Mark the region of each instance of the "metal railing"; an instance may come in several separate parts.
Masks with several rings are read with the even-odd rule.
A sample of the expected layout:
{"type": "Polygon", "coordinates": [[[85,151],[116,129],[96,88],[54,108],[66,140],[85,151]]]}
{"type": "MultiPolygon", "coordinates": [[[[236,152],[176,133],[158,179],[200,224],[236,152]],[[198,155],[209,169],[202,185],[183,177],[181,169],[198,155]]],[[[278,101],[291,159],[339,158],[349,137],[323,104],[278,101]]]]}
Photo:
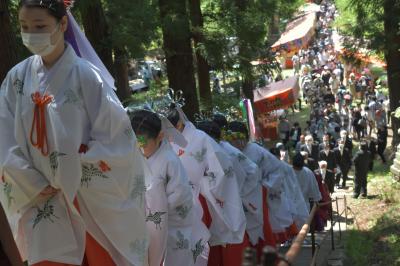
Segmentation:
{"type": "MultiPolygon", "coordinates": [[[[334,233],[334,227],[338,222],[339,232],[339,238],[341,241],[342,233],[340,219],[344,213],[344,215],[346,230],[347,228],[347,202],[346,195],[342,197],[337,197],[329,202],[312,204],[310,213],[306,222],[303,226],[288,250],[285,254],[280,254],[274,247],[268,246],[264,247],[260,266],[286,266],[294,263],[303,246],[303,243],[309,232],[311,233],[311,243],[312,257],[310,263],[311,266],[315,266],[316,264],[318,253],[320,249],[320,245],[315,240],[315,231],[314,216],[319,208],[325,206],[330,205],[331,207],[329,211],[330,221],[331,249],[335,250],[334,233]],[[339,213],[339,200],[343,200],[344,202],[343,210],[339,213]],[[333,202],[336,206],[336,220],[334,219],[333,210],[333,202]]],[[[257,266],[256,251],[252,248],[247,248],[244,253],[242,266],[257,266]]]]}

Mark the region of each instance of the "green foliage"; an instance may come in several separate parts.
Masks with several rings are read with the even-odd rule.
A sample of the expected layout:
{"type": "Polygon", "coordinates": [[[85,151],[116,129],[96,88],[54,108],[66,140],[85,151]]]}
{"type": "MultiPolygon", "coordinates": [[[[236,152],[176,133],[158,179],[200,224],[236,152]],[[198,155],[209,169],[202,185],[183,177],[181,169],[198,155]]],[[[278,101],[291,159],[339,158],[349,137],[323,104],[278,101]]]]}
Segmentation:
{"type": "Polygon", "coordinates": [[[20,32],[20,26],[18,18],[19,5],[19,1],[17,0],[10,0],[9,3],[9,8],[10,14],[11,24],[13,28],[13,32],[15,33],[16,39],[16,46],[15,48],[17,51],[18,60],[20,61],[26,58],[31,55],[27,48],[23,45],[20,32]]]}
{"type": "Polygon", "coordinates": [[[345,36],[345,45],[348,49],[356,51],[361,47],[370,49],[380,54],[385,51],[385,46],[384,23],[383,25],[384,17],[384,10],[383,8],[384,0],[371,0],[367,1],[359,0],[338,0],[335,2],[340,13],[340,17],[336,20],[336,24],[340,30],[341,34],[345,36]]]}
{"type": "Polygon", "coordinates": [[[360,212],[364,208],[371,208],[371,206],[379,206],[378,208],[385,208],[381,211],[374,210],[369,213],[367,229],[363,230],[353,229],[348,232],[345,241],[346,254],[349,260],[345,265],[400,265],[400,183],[394,180],[388,172],[388,168],[380,165],[370,176],[369,190],[377,193],[377,197],[369,202],[357,202],[361,204],[360,212]]]}
{"type": "Polygon", "coordinates": [[[122,50],[127,48],[132,58],[144,57],[147,48],[156,37],[158,37],[159,31],[155,31],[159,21],[156,5],[152,0],[137,0],[133,1],[117,0],[104,1],[104,7],[112,39],[113,46],[122,50]]]}

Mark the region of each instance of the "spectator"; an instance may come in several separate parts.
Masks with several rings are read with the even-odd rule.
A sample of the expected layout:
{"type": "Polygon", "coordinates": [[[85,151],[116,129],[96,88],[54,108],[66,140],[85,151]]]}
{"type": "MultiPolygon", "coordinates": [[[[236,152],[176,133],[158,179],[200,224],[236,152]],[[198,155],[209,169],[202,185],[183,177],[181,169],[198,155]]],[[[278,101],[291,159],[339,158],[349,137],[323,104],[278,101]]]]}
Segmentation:
{"type": "Polygon", "coordinates": [[[387,142],[388,133],[387,126],[385,125],[378,128],[377,139],[378,145],[377,152],[385,165],[386,161],[384,154],[385,148],[386,150],[387,142]]]}
{"type": "Polygon", "coordinates": [[[278,127],[278,131],[281,139],[284,145],[286,146],[288,142],[290,133],[290,124],[288,120],[282,116],[281,116],[279,120],[278,127]]]}
{"type": "Polygon", "coordinates": [[[339,189],[340,185],[340,180],[342,177],[342,182],[341,187],[344,188],[346,187],[346,183],[348,176],[347,176],[351,166],[351,158],[352,156],[350,151],[345,145],[345,140],[341,138],[338,142],[338,147],[334,149],[335,158],[337,163],[337,165],[340,170],[341,171],[337,171],[336,178],[336,185],[339,189]]]}
{"type": "Polygon", "coordinates": [[[363,141],[360,145],[360,150],[358,151],[353,159],[353,162],[355,167],[355,171],[354,190],[353,198],[358,198],[360,194],[360,192],[362,197],[367,197],[367,177],[369,169],[366,165],[369,165],[371,159],[371,155],[369,151],[368,150],[368,145],[367,143],[363,141]]]}

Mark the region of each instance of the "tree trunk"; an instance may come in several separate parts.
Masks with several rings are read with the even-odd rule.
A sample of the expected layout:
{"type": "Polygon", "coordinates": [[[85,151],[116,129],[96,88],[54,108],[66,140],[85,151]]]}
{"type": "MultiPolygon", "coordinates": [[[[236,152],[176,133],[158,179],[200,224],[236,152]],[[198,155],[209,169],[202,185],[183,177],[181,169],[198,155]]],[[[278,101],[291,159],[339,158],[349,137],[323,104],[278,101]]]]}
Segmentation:
{"type": "Polygon", "coordinates": [[[269,28],[268,34],[267,43],[271,45],[273,44],[279,39],[280,35],[279,26],[279,22],[280,18],[278,13],[275,13],[272,18],[269,28]]]}
{"type": "Polygon", "coordinates": [[[85,0],[79,5],[79,9],[81,14],[83,26],[85,30],[85,34],[88,39],[92,45],[102,61],[106,67],[112,75],[115,73],[114,70],[112,54],[112,44],[102,4],[100,0],[85,0]]]}
{"type": "Polygon", "coordinates": [[[199,106],[196,89],[196,84],[194,75],[193,58],[193,53],[191,45],[191,40],[187,10],[186,0],[159,0],[159,5],[161,21],[161,25],[163,34],[163,46],[166,58],[167,72],[169,84],[170,87],[175,90],[182,90],[186,100],[186,104],[184,110],[189,119],[193,119],[195,113],[199,113],[199,106]]]}
{"type": "MultiPolygon", "coordinates": [[[[253,81],[254,77],[253,76],[253,68],[251,64],[251,60],[249,58],[249,54],[252,54],[248,47],[246,47],[246,43],[249,43],[246,39],[246,33],[239,29],[240,25],[236,30],[238,39],[239,40],[238,44],[239,50],[239,58],[240,70],[242,77],[242,92],[245,97],[250,99],[252,103],[254,98],[253,95],[253,90],[254,86],[253,81]]],[[[248,4],[249,4],[248,0],[236,0],[235,3],[239,13],[237,15],[237,25],[244,24],[241,21],[241,12],[245,12],[248,8],[248,4]]]]}
{"type": "MultiPolygon", "coordinates": [[[[390,104],[390,109],[393,113],[400,105],[400,40],[399,30],[400,16],[399,18],[400,10],[400,5],[397,0],[384,0],[384,27],[386,47],[386,51],[385,56],[387,64],[387,71],[389,92],[390,104]]],[[[400,119],[392,119],[393,138],[392,143],[392,147],[396,147],[400,142],[400,137],[397,131],[400,127],[400,119]]]]}
{"type": "Polygon", "coordinates": [[[0,85],[3,80],[10,69],[17,63],[16,44],[16,40],[11,26],[10,19],[10,15],[8,7],[9,5],[9,0],[0,0],[0,23],[1,27],[0,34],[0,42],[1,46],[0,51],[0,85]]]}
{"type": "Polygon", "coordinates": [[[120,50],[122,49],[115,48],[114,50],[114,54],[115,58],[114,67],[116,71],[116,76],[115,74],[117,89],[117,94],[121,102],[125,104],[126,106],[126,102],[131,96],[131,90],[129,86],[128,69],[128,59],[127,52],[124,50],[120,50]]]}
{"type": "Polygon", "coordinates": [[[201,53],[199,44],[204,43],[204,37],[202,31],[204,26],[202,13],[201,8],[201,0],[190,0],[190,15],[192,24],[193,32],[193,36],[197,66],[197,72],[199,87],[199,95],[201,106],[208,110],[212,110],[212,97],[210,85],[209,65],[205,57],[201,53]]]}

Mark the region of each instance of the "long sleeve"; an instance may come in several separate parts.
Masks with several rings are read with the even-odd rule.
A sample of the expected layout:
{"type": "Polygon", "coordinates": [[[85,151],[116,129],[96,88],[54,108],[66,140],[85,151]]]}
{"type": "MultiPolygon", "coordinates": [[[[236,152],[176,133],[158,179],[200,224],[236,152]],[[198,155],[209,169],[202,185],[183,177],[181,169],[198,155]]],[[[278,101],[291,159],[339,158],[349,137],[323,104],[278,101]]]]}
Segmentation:
{"type": "Polygon", "coordinates": [[[206,157],[207,171],[201,181],[201,193],[207,200],[212,218],[212,223],[210,229],[211,235],[210,244],[215,245],[227,243],[238,243],[242,242],[246,225],[246,221],[241,201],[240,194],[233,167],[229,157],[219,146],[216,142],[207,136],[205,143],[207,151],[206,157]]]}
{"type": "Polygon", "coordinates": [[[161,177],[157,177],[148,187],[146,193],[146,224],[149,234],[150,238],[149,251],[149,266],[157,266],[161,265],[165,252],[167,243],[168,227],[168,204],[167,197],[165,189],[165,180],[161,177]]]}
{"type": "Polygon", "coordinates": [[[177,157],[176,160],[167,162],[167,175],[165,191],[166,191],[168,207],[168,237],[165,261],[165,266],[178,266],[185,265],[190,266],[193,262],[193,257],[190,245],[192,238],[192,232],[194,219],[193,196],[189,181],[183,166],[177,157]]]}
{"type": "Polygon", "coordinates": [[[11,215],[28,206],[49,183],[45,177],[34,167],[28,153],[26,145],[20,146],[17,141],[23,143],[27,143],[23,132],[19,132],[16,128],[22,128],[21,119],[19,112],[19,97],[23,97],[23,84],[21,77],[16,77],[20,68],[9,73],[3,83],[0,90],[0,134],[1,138],[0,143],[0,171],[1,179],[0,183],[2,188],[0,195],[1,202],[7,214],[11,215]]]}
{"type": "Polygon", "coordinates": [[[81,155],[82,171],[82,176],[79,194],[96,222],[100,224],[102,232],[107,234],[108,240],[118,246],[118,252],[135,265],[146,265],[147,256],[148,238],[145,221],[150,218],[145,216],[145,177],[149,172],[146,162],[138,148],[136,138],[125,110],[115,94],[114,90],[102,82],[101,78],[93,68],[81,69],[80,78],[84,103],[90,126],[84,133],[86,138],[81,141],[88,146],[87,152],[81,155]]]}

